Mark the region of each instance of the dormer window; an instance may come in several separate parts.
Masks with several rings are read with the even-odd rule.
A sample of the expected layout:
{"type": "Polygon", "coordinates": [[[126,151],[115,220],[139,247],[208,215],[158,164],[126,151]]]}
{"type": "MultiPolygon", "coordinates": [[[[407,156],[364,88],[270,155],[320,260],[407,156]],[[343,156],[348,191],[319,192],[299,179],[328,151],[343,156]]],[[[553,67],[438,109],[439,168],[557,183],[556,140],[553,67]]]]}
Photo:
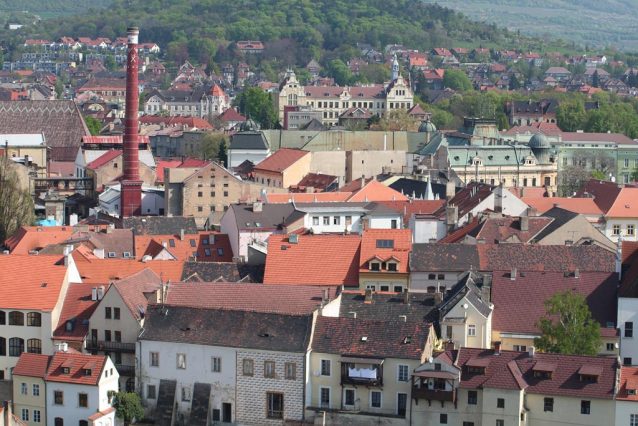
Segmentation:
{"type": "Polygon", "coordinates": [[[70,367],[63,367],[62,370],[63,374],[68,374],[66,375],[70,374],[70,367]]]}
{"type": "Polygon", "coordinates": [[[485,374],[485,371],[488,366],[490,362],[490,358],[472,358],[467,361],[466,365],[468,373],[473,374],[485,374]]]}
{"type": "Polygon", "coordinates": [[[534,365],[533,369],[533,377],[543,379],[552,379],[553,373],[556,369],[556,365],[545,362],[538,362],[534,365]]]}
{"type": "Polygon", "coordinates": [[[90,369],[85,369],[84,371],[84,375],[87,376],[91,376],[92,372],[92,370],[90,369]]]}
{"type": "Polygon", "coordinates": [[[484,374],[485,372],[485,368],[483,367],[472,367],[468,366],[468,373],[473,374],[484,374]]]}
{"type": "Polygon", "coordinates": [[[588,375],[580,375],[580,381],[582,382],[597,383],[598,381],[598,376],[588,375]]]}
{"type": "Polygon", "coordinates": [[[627,394],[630,395],[636,395],[636,389],[627,389],[627,394]]]}
{"type": "Polygon", "coordinates": [[[372,271],[379,272],[381,268],[381,264],[377,262],[370,262],[370,271],[372,271]]]}
{"type": "Polygon", "coordinates": [[[398,271],[397,264],[395,263],[390,262],[388,263],[387,264],[387,270],[390,272],[396,272],[398,271]]]}
{"type": "Polygon", "coordinates": [[[578,372],[579,376],[581,382],[593,383],[597,383],[603,371],[602,367],[597,366],[593,365],[583,365],[578,372]]]}

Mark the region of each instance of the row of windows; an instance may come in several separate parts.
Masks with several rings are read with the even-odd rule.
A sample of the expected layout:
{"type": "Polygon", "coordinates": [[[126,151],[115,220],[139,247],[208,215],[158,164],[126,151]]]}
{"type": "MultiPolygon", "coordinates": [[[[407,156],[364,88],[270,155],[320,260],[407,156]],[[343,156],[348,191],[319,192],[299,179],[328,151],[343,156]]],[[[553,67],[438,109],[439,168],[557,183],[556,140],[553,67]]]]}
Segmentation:
{"type": "MultiPolygon", "coordinates": [[[[397,367],[397,381],[402,382],[407,382],[409,379],[409,365],[403,364],[399,364],[397,367]]],[[[332,360],[328,359],[321,359],[320,364],[320,375],[330,377],[332,373],[332,360]]]]}
{"type": "MultiPolygon", "coordinates": [[[[391,285],[387,284],[380,284],[379,286],[379,290],[377,291],[384,292],[390,292],[391,285]]],[[[392,288],[392,292],[397,293],[402,293],[404,289],[402,285],[393,285],[392,288]]],[[[366,289],[369,289],[376,292],[377,290],[377,285],[375,284],[370,284],[366,283],[366,289]]]]}
{"type": "MultiPolygon", "coordinates": [[[[331,400],[331,388],[327,387],[320,387],[320,399],[319,404],[320,408],[330,408],[331,400]]],[[[382,408],[382,391],[371,390],[370,395],[369,408],[378,409],[382,408]]],[[[343,405],[349,407],[354,407],[356,402],[361,401],[356,399],[356,389],[344,389],[344,396],[343,405]]],[[[399,393],[398,402],[398,407],[399,415],[405,415],[405,410],[407,406],[407,394],[403,393],[399,393]]]]}
{"type": "MultiPolygon", "coordinates": [[[[88,394],[84,393],[78,393],[78,400],[77,407],[86,408],[88,407],[88,394]]],[[[55,390],[54,393],[54,405],[64,405],[64,391],[55,390]]]]}
{"type": "Polygon", "coordinates": [[[35,423],[40,423],[41,421],[41,411],[36,409],[32,410],[32,417],[30,420],[30,413],[29,409],[23,408],[21,411],[21,419],[23,422],[27,422],[31,421],[35,423]]]}
{"type": "MultiPolygon", "coordinates": [[[[22,312],[16,311],[11,311],[8,316],[9,320],[8,325],[25,326],[25,316],[22,312]]],[[[30,312],[26,314],[27,318],[27,326],[41,327],[41,314],[37,312],[30,312]]],[[[0,325],[7,325],[7,315],[5,311],[0,311],[0,325]]]]}
{"type": "MultiPolygon", "coordinates": [[[[544,412],[554,412],[554,398],[549,398],[544,398],[544,412]]],[[[468,405],[477,405],[478,401],[478,391],[468,391],[468,405]]],[[[581,400],[581,414],[591,414],[591,402],[587,400],[581,400]]],[[[505,408],[505,398],[497,398],[497,408],[501,409],[505,408]]]]}
{"type": "MultiPolygon", "coordinates": [[[[32,387],[32,396],[37,397],[40,395],[40,388],[39,384],[33,384],[32,387]]],[[[21,395],[28,396],[28,384],[23,382],[21,384],[21,395]]]]}
{"type": "MultiPolygon", "coordinates": [[[[210,205],[210,210],[211,212],[215,212],[216,210],[216,206],[214,205],[210,205]]],[[[200,206],[202,205],[198,206],[197,207],[198,212],[203,212],[204,206],[200,206]]],[[[228,210],[228,206],[224,206],[223,209],[223,211],[227,211],[228,210]]]]}
{"type": "Polygon", "coordinates": [[[113,308],[109,307],[105,307],[105,319],[112,319],[119,320],[120,318],[120,308],[116,307],[113,308]]]}
{"type": "MultiPolygon", "coordinates": [[[[25,344],[24,339],[20,338],[9,338],[9,356],[14,357],[19,357],[23,353],[25,348],[25,344]]],[[[28,339],[27,342],[27,353],[42,354],[42,345],[40,339],[28,339]]],[[[7,356],[7,342],[6,338],[0,336],[0,356],[7,356]]]]}
{"type": "MultiPolygon", "coordinates": [[[[630,224],[626,226],[626,235],[631,235],[631,236],[635,235],[635,226],[634,224],[630,224]]],[[[613,235],[620,235],[621,233],[621,225],[619,224],[615,224],[612,229],[613,235]]]]}
{"type": "MultiPolygon", "coordinates": [[[[266,178],[266,179],[262,177],[261,180],[261,184],[268,185],[266,186],[271,186],[271,180],[270,178],[266,178]]],[[[272,185],[273,187],[277,187],[277,180],[273,179],[272,180],[272,185]]],[[[279,185],[280,189],[282,186],[282,182],[280,179],[278,187],[279,185]]],[[[258,179],[257,177],[256,182],[259,183],[259,178],[258,179]]],[[[225,196],[227,196],[227,193],[225,193],[225,196]]]]}
{"type": "MultiPolygon", "coordinates": [[[[210,197],[216,197],[216,193],[215,191],[211,191],[210,193],[210,197]]],[[[203,192],[199,191],[201,192],[198,192],[198,198],[202,198],[203,196],[203,192]]],[[[224,197],[228,197],[228,191],[224,191],[223,193],[224,197]]],[[[263,177],[262,179],[262,184],[263,182],[263,177]]],[[[227,186],[227,184],[224,185],[227,186]]]]}

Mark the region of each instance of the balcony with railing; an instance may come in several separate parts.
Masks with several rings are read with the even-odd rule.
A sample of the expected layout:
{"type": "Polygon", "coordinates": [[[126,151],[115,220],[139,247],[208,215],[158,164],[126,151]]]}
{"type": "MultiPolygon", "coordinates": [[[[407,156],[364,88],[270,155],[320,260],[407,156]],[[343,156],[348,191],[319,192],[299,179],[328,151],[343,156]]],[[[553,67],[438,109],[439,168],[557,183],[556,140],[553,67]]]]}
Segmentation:
{"type": "Polygon", "coordinates": [[[412,397],[415,399],[422,399],[438,401],[449,402],[456,402],[456,389],[449,391],[438,389],[434,389],[420,388],[414,387],[412,391],[412,397]]]}
{"type": "Polygon", "coordinates": [[[457,393],[455,382],[458,378],[458,373],[438,370],[426,370],[415,372],[412,376],[413,383],[412,394],[412,398],[416,400],[423,399],[430,401],[436,401],[456,403],[457,393]]]}
{"type": "Polygon", "coordinates": [[[364,358],[348,356],[343,356],[340,358],[341,370],[341,385],[383,386],[383,359],[364,358]]]}
{"type": "Polygon", "coordinates": [[[110,341],[94,340],[87,340],[86,345],[86,349],[92,351],[118,352],[127,353],[135,353],[135,343],[127,343],[110,341]]]}
{"type": "Polygon", "coordinates": [[[114,364],[120,376],[134,377],[135,375],[135,368],[134,366],[118,364],[114,364]]]}

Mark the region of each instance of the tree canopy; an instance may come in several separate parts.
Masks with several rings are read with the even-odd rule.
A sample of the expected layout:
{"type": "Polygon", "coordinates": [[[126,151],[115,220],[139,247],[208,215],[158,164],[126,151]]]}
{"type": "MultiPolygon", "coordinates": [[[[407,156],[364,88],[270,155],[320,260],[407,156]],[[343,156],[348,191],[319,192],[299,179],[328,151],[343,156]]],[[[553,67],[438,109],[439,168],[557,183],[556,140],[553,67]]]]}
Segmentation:
{"type": "Polygon", "coordinates": [[[102,128],[100,121],[91,116],[88,115],[84,117],[84,120],[91,134],[91,135],[96,136],[100,135],[102,128]]]}
{"type": "Polygon", "coordinates": [[[444,87],[447,87],[457,91],[467,91],[472,89],[472,84],[464,71],[453,69],[448,69],[444,71],[443,83],[444,87]]]}
{"type": "Polygon", "coordinates": [[[584,295],[568,291],[555,293],[553,297],[544,302],[546,313],[535,325],[541,331],[541,337],[534,339],[534,344],[540,351],[553,353],[596,356],[599,352],[602,343],[600,331],[600,324],[593,319],[584,295]]]}
{"type": "Polygon", "coordinates": [[[145,411],[141,404],[140,396],[135,393],[128,392],[117,392],[109,391],[109,397],[113,398],[112,406],[117,410],[115,415],[120,419],[124,420],[125,424],[129,424],[134,419],[139,419],[143,418],[145,411]]]}
{"type": "Polygon", "coordinates": [[[250,118],[259,123],[262,129],[271,129],[275,127],[278,122],[278,114],[274,107],[274,103],[271,93],[267,93],[260,88],[253,87],[249,87],[238,94],[234,102],[239,108],[239,112],[247,118],[250,118]]]}
{"type": "Polygon", "coordinates": [[[28,186],[28,182],[21,182],[20,178],[15,167],[23,167],[2,156],[0,159],[0,241],[3,241],[22,226],[27,226],[32,224],[34,217],[33,215],[34,207],[28,186]]]}

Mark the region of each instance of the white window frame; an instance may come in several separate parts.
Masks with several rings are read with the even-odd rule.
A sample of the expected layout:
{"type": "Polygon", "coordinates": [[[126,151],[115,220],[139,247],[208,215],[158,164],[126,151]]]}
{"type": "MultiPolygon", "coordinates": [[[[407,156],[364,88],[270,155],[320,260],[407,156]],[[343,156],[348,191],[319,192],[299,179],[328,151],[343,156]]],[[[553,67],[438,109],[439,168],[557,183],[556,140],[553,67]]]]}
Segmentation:
{"type": "Polygon", "coordinates": [[[29,409],[25,408],[22,408],[21,411],[21,420],[25,422],[29,422],[29,409]]]}
{"type": "Polygon", "coordinates": [[[630,414],[630,426],[638,426],[638,414],[630,414]]]}
{"type": "Polygon", "coordinates": [[[217,357],[213,356],[212,358],[211,356],[211,372],[220,373],[221,371],[222,365],[222,361],[221,357],[217,357]],[[217,366],[217,370],[216,368],[217,366]]]}
{"type": "Polygon", "coordinates": [[[321,358],[320,361],[320,376],[325,377],[332,377],[332,361],[331,359],[321,358]],[[329,374],[325,375],[323,369],[324,362],[325,360],[328,364],[328,366],[329,374]]]}
{"type": "Polygon", "coordinates": [[[331,402],[332,396],[331,387],[327,386],[320,386],[319,389],[319,404],[320,408],[325,408],[329,409],[331,406],[331,402]],[[325,389],[329,390],[328,391],[328,405],[327,407],[323,405],[322,404],[322,391],[325,389]]]}
{"type": "Polygon", "coordinates": [[[468,337],[476,337],[476,325],[472,324],[468,324],[468,337]]]}
{"type": "Polygon", "coordinates": [[[356,403],[357,396],[356,389],[352,388],[344,388],[343,392],[343,396],[344,406],[349,407],[354,407],[356,403]],[[353,400],[353,404],[351,405],[349,405],[345,402],[347,401],[346,394],[347,391],[352,391],[354,394],[353,400]]]}
{"type": "Polygon", "coordinates": [[[26,382],[22,382],[21,385],[21,395],[28,395],[28,386],[26,382]]]}
{"type": "Polygon", "coordinates": [[[40,391],[39,384],[33,384],[32,389],[32,396],[37,397],[41,396],[40,395],[40,391]]]}
{"type": "Polygon", "coordinates": [[[398,364],[397,367],[397,381],[400,382],[408,382],[409,380],[409,372],[410,370],[409,365],[405,364],[398,364]],[[401,379],[401,372],[402,368],[405,368],[406,377],[405,381],[401,379]]]}
{"type": "Polygon", "coordinates": [[[178,353],[176,357],[177,369],[187,369],[187,361],[186,354],[178,353]],[[183,367],[181,366],[180,359],[183,359],[183,367]]]}
{"type": "Polygon", "coordinates": [[[372,390],[370,392],[370,402],[369,400],[370,409],[374,409],[378,410],[382,409],[383,405],[383,396],[382,391],[372,390]],[[379,393],[380,398],[379,399],[379,407],[375,407],[372,405],[373,401],[373,394],[375,393],[379,393]]]}
{"type": "Polygon", "coordinates": [[[41,421],[41,410],[35,409],[33,411],[33,422],[36,423],[40,423],[41,421]]]}
{"type": "Polygon", "coordinates": [[[152,367],[159,367],[159,352],[149,352],[149,366],[152,367]],[[153,355],[157,355],[157,364],[153,364],[153,355]]]}

